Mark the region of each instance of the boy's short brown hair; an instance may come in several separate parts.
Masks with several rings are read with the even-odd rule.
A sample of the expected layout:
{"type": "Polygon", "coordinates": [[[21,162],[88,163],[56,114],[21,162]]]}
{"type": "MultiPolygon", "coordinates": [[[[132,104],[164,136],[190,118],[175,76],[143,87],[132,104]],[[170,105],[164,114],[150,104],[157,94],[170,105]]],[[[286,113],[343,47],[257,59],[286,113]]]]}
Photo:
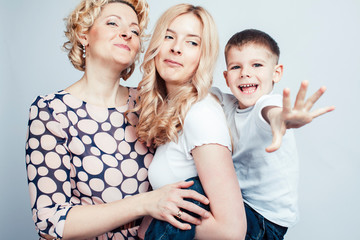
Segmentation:
{"type": "Polygon", "coordinates": [[[235,33],[228,41],[225,48],[225,59],[227,64],[227,57],[229,50],[233,47],[241,48],[247,44],[258,44],[258,45],[266,47],[270,52],[276,56],[276,61],[277,63],[280,55],[280,50],[277,43],[271,36],[264,32],[259,30],[253,29],[247,29],[240,32],[235,33]]]}

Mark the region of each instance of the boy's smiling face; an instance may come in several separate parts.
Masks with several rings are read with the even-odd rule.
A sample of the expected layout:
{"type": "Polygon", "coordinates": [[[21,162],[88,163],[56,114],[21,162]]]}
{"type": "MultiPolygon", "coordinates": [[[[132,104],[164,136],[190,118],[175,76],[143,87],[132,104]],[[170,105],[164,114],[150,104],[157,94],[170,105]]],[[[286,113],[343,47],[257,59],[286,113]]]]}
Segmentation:
{"type": "Polygon", "coordinates": [[[273,88],[273,84],[280,81],[283,71],[283,65],[277,65],[277,57],[268,50],[267,48],[257,44],[248,43],[240,48],[234,46],[230,48],[227,54],[227,71],[224,71],[224,76],[226,80],[227,84],[231,91],[238,100],[240,109],[244,109],[254,105],[260,97],[271,92],[273,88]]]}

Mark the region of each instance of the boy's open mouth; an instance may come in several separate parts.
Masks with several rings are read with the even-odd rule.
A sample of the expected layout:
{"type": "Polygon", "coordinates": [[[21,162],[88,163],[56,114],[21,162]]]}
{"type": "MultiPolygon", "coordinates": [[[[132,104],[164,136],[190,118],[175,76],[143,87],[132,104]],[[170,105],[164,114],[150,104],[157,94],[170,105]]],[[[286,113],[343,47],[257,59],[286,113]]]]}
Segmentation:
{"type": "Polygon", "coordinates": [[[239,89],[244,93],[251,93],[255,92],[258,86],[258,84],[242,84],[244,85],[239,85],[239,89]]]}

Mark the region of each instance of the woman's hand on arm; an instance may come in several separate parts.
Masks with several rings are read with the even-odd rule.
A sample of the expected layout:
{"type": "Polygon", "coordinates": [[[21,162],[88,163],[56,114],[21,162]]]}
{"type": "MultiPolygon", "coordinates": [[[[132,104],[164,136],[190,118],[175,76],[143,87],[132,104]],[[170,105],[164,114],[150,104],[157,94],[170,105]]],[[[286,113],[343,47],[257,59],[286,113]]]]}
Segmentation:
{"type": "MultiPolygon", "coordinates": [[[[183,189],[191,186],[194,182],[180,182],[173,184],[167,185],[156,190],[140,194],[110,203],[104,204],[84,206],[78,206],[74,207],[70,210],[66,219],[64,230],[64,239],[82,239],[97,236],[102,234],[141,217],[149,215],[160,220],[166,221],[178,228],[185,230],[190,228],[190,224],[182,223],[175,217],[180,207],[200,215],[205,218],[210,215],[206,210],[196,205],[184,200],[184,198],[192,198],[206,204],[210,203],[208,199],[195,191],[183,189]]],[[[183,213],[182,220],[196,224],[200,224],[200,220],[187,214],[183,213]]]]}
{"type": "MultiPolygon", "coordinates": [[[[149,199],[153,199],[147,206],[147,213],[153,217],[160,220],[166,221],[178,228],[184,230],[191,229],[189,224],[180,222],[177,217],[176,217],[180,208],[187,210],[196,214],[202,217],[202,218],[206,218],[210,216],[210,213],[204,209],[191,202],[184,200],[184,198],[188,198],[196,200],[206,205],[209,204],[209,200],[204,196],[200,194],[193,190],[187,190],[186,188],[190,187],[193,183],[193,181],[186,182],[186,181],[176,183],[167,185],[163,187],[153,191],[147,193],[149,199]]],[[[184,212],[182,212],[181,218],[183,221],[197,225],[201,223],[199,219],[192,216],[184,212]]]]}
{"type": "Polygon", "coordinates": [[[205,192],[210,201],[211,217],[202,221],[201,225],[196,227],[196,239],[242,239],[245,237],[246,229],[246,219],[242,196],[234,168],[230,150],[223,146],[215,144],[206,144],[192,150],[192,154],[194,158],[199,176],[205,192]]]}
{"type": "MultiPolygon", "coordinates": [[[[186,209],[198,214],[203,217],[207,217],[209,213],[196,205],[184,200],[184,198],[193,198],[207,205],[209,200],[204,196],[194,191],[183,189],[188,187],[194,182],[180,182],[173,184],[167,185],[159,189],[149,192],[140,194],[110,203],[104,204],[84,206],[75,206],[70,210],[66,219],[64,230],[64,239],[81,239],[100,235],[141,217],[146,215],[150,215],[155,218],[166,221],[181,229],[186,230],[191,225],[179,222],[175,216],[180,208],[186,209]]],[[[196,224],[201,223],[198,219],[184,213],[182,216],[182,220],[196,224]]]]}

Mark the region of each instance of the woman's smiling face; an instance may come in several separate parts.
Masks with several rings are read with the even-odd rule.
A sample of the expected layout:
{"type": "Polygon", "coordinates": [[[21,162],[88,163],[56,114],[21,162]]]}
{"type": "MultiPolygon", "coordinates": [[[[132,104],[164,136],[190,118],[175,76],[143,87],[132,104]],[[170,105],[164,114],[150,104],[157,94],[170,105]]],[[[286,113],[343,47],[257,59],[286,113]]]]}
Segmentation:
{"type": "Polygon", "coordinates": [[[168,93],[174,91],[176,87],[190,81],[197,70],[201,54],[202,30],[202,24],[198,17],[191,13],[186,13],[175,18],[171,23],[167,29],[164,41],[160,47],[160,51],[155,58],[156,69],[160,76],[165,82],[168,93]]]}
{"type": "Polygon", "coordinates": [[[87,41],[86,47],[87,61],[90,59],[94,59],[99,60],[108,65],[115,64],[124,69],[131,65],[135,60],[135,58],[140,48],[140,39],[139,35],[140,31],[137,15],[131,7],[122,3],[109,3],[102,9],[101,13],[95,21],[93,25],[85,36],[87,41]]]}

